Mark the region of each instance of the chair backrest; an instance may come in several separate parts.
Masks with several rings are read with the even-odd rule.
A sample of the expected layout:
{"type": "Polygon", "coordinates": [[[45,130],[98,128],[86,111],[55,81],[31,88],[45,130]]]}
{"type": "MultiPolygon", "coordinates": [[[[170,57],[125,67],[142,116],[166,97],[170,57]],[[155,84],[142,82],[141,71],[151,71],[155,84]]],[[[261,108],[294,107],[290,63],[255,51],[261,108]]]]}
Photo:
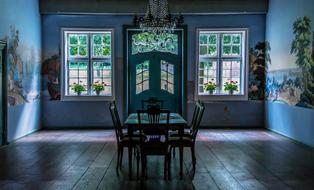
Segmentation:
{"type": "MultiPolygon", "coordinates": [[[[165,136],[165,140],[168,141],[168,132],[170,116],[170,111],[168,110],[162,110],[157,107],[153,106],[145,110],[137,110],[139,128],[140,134],[144,134],[148,135],[159,136],[159,137],[164,135],[165,136]]],[[[141,139],[142,142],[142,135],[140,135],[141,139]]]]}
{"type": "Polygon", "coordinates": [[[196,124],[197,117],[199,110],[200,107],[195,104],[194,109],[192,120],[190,126],[190,133],[192,133],[193,129],[196,124]]]}
{"type": "Polygon", "coordinates": [[[115,101],[112,101],[111,103],[110,101],[109,108],[111,115],[115,131],[117,140],[118,142],[122,136],[123,132],[122,131],[122,127],[118,112],[115,101]]]}
{"type": "Polygon", "coordinates": [[[147,100],[143,100],[141,101],[142,105],[142,110],[144,110],[148,108],[150,106],[155,106],[161,108],[159,109],[163,109],[163,107],[164,101],[160,100],[156,99],[158,98],[151,97],[147,100]],[[145,106],[146,104],[146,108],[145,106]]]}
{"type": "Polygon", "coordinates": [[[203,115],[205,108],[203,104],[204,103],[198,102],[197,101],[196,106],[198,110],[196,115],[196,119],[195,123],[192,127],[192,138],[195,143],[196,139],[196,138],[198,131],[203,115]]]}

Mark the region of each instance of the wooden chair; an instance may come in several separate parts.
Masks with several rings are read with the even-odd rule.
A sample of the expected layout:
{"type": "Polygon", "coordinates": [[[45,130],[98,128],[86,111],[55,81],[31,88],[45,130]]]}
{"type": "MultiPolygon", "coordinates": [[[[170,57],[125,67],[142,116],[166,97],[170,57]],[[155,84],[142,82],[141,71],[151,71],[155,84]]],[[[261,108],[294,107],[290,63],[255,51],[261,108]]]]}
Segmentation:
{"type": "Polygon", "coordinates": [[[160,109],[164,109],[163,108],[164,101],[160,100],[156,99],[158,98],[151,97],[147,100],[142,100],[141,102],[142,106],[142,110],[144,110],[148,108],[148,106],[156,106],[160,108],[160,109]],[[146,108],[145,106],[146,104],[146,108]]]}
{"type": "MultiPolygon", "coordinates": [[[[117,108],[115,102],[115,101],[111,102],[110,103],[109,108],[111,115],[115,131],[117,144],[117,161],[116,170],[118,175],[119,173],[118,171],[122,166],[123,150],[125,147],[130,148],[136,148],[136,144],[139,144],[140,139],[138,135],[135,135],[131,137],[127,134],[123,133],[123,127],[121,124],[117,108]]],[[[140,176],[138,175],[139,169],[139,154],[137,150],[137,176],[140,176]]],[[[133,164],[132,163],[128,163],[131,164],[133,164]]],[[[130,158],[129,161],[130,162],[130,158]]]]}
{"type": "MultiPolygon", "coordinates": [[[[190,135],[192,131],[193,126],[195,126],[196,122],[196,118],[199,111],[199,106],[196,105],[198,104],[195,104],[194,109],[192,120],[190,125],[188,125],[186,129],[188,129],[184,131],[184,136],[190,136],[190,135]]],[[[180,135],[176,132],[178,131],[175,132],[170,134],[170,136],[175,137],[175,136],[179,136],[180,135]]],[[[173,147],[173,155],[175,158],[175,147],[173,147]]],[[[201,104],[199,100],[198,102],[200,104],[201,104]]]]}
{"type": "Polygon", "coordinates": [[[196,162],[195,149],[195,144],[198,131],[202,118],[205,108],[203,104],[197,101],[196,106],[194,113],[194,122],[191,123],[191,128],[189,133],[185,133],[182,138],[178,135],[173,135],[169,137],[169,141],[171,148],[171,149],[177,147],[183,146],[184,147],[190,147],[191,151],[192,160],[193,168],[193,174],[195,171],[196,162]]]}
{"type": "Polygon", "coordinates": [[[139,127],[140,137],[140,148],[142,171],[142,178],[147,176],[146,172],[147,164],[147,156],[151,156],[155,155],[160,156],[164,156],[164,178],[167,179],[167,173],[170,179],[170,162],[169,158],[170,152],[170,147],[168,141],[168,135],[170,114],[170,110],[161,110],[157,107],[153,106],[145,110],[139,110],[137,111],[139,127]],[[143,138],[144,134],[148,138],[146,139],[143,138]],[[146,120],[146,123],[142,122],[146,120]],[[159,122],[162,121],[164,122],[159,122]]]}

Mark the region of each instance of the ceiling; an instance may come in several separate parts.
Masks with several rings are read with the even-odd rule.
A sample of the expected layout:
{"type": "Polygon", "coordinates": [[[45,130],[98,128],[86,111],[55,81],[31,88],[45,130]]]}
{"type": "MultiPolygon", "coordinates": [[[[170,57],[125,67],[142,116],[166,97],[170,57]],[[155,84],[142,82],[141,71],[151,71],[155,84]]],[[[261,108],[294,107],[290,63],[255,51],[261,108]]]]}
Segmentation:
{"type": "MultiPolygon", "coordinates": [[[[145,12],[148,0],[40,0],[40,12],[43,14],[122,14],[126,15],[133,14],[141,14],[145,12]]],[[[169,8],[172,13],[193,14],[241,14],[266,13],[268,6],[268,0],[169,0],[169,8]]]]}

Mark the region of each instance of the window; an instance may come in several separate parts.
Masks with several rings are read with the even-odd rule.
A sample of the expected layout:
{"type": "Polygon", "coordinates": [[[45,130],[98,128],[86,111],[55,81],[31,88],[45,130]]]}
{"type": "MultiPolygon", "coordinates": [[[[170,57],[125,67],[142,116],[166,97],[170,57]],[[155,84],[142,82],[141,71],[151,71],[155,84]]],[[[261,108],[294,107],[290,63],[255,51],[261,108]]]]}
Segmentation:
{"type": "Polygon", "coordinates": [[[172,94],[174,94],[174,65],[163,60],[161,60],[161,89],[167,91],[172,94]]]}
{"type": "Polygon", "coordinates": [[[113,30],[101,30],[97,29],[93,30],[77,29],[78,30],[70,29],[62,29],[63,39],[63,48],[62,87],[62,100],[74,100],[78,99],[95,100],[112,98],[113,96],[113,30]],[[95,88],[96,84],[104,87],[97,91],[95,88]],[[80,86],[81,92],[74,88],[76,86],[80,86]]]}
{"type": "Polygon", "coordinates": [[[136,94],[138,94],[146,90],[149,90],[149,61],[147,60],[142,63],[136,65],[136,94]]]}
{"type": "Polygon", "coordinates": [[[199,29],[197,33],[198,34],[197,53],[198,72],[197,73],[197,96],[204,99],[239,100],[247,100],[247,89],[246,85],[247,75],[247,49],[246,45],[247,39],[247,29],[231,30],[230,29],[226,30],[199,29]],[[231,88],[226,88],[226,84],[232,84],[231,88]]]}

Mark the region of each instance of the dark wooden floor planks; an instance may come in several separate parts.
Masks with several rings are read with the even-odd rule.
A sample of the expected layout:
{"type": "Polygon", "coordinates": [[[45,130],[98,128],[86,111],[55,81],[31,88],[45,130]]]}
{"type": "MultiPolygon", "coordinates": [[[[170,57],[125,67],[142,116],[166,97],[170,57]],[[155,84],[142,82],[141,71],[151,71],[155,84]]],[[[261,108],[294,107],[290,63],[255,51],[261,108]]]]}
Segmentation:
{"type": "Polygon", "coordinates": [[[314,149],[296,143],[284,137],[265,130],[200,130],[196,146],[197,163],[194,178],[192,178],[191,165],[191,154],[189,149],[184,150],[184,179],[179,181],[179,174],[178,149],[176,153],[176,157],[172,159],[172,165],[171,169],[172,177],[170,181],[163,180],[163,157],[148,157],[148,178],[142,182],[136,179],[136,168],[134,163],[133,172],[133,180],[128,180],[127,155],[127,148],[124,152],[123,167],[117,176],[115,167],[117,158],[115,138],[113,130],[60,130],[50,131],[41,131],[25,137],[7,146],[0,148],[0,189],[29,189],[33,190],[40,189],[59,190],[73,189],[77,190],[94,189],[125,189],[129,190],[142,189],[195,189],[200,190],[215,189],[281,189],[314,189],[314,149]]]}

